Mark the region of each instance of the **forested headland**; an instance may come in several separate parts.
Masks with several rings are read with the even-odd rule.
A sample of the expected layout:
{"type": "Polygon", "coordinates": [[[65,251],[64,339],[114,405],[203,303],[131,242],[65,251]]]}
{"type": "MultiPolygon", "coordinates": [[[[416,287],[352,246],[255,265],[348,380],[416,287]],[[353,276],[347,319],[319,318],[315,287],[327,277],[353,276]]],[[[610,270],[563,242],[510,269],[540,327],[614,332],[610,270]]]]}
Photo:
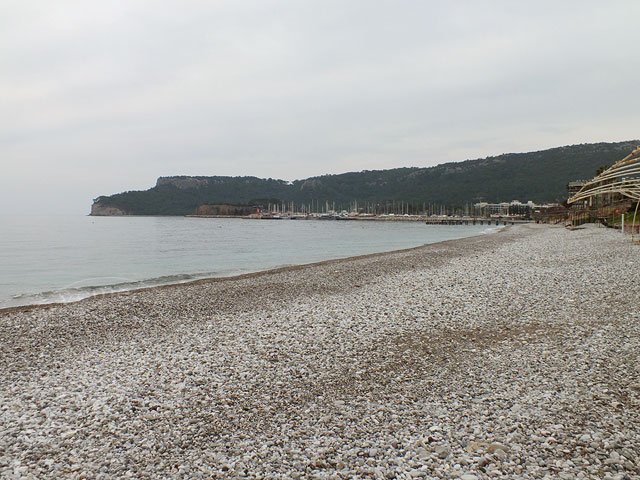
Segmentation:
{"type": "Polygon", "coordinates": [[[569,181],[593,177],[597,169],[621,159],[638,145],[639,140],[621,142],[573,145],[526,153],[511,153],[479,159],[446,163],[431,167],[412,167],[364,171],[320,176],[292,181],[248,176],[180,176],[159,178],[155,186],[145,191],[131,191],[98,197],[94,201],[92,214],[156,215],[182,215],[194,213],[198,206],[205,204],[230,204],[245,205],[275,203],[303,205],[320,205],[329,203],[336,209],[347,208],[357,202],[362,205],[386,202],[402,202],[416,206],[433,203],[449,205],[459,205],[476,202],[533,201],[537,203],[561,201],[567,198],[566,186],[569,181]]]}

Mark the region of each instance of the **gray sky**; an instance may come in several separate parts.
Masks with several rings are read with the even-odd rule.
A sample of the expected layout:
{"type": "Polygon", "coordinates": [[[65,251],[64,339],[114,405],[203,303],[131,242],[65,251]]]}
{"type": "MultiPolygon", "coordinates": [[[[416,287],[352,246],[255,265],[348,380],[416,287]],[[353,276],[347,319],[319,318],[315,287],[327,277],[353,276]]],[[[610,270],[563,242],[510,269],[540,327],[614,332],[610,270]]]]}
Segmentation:
{"type": "Polygon", "coordinates": [[[509,152],[528,151],[575,143],[628,140],[640,137],[640,1],[555,1],[286,0],[274,1],[152,0],[0,0],[0,213],[87,213],[93,196],[151,187],[160,175],[252,175],[292,180],[320,174],[409,166],[424,166],[509,152]]]}

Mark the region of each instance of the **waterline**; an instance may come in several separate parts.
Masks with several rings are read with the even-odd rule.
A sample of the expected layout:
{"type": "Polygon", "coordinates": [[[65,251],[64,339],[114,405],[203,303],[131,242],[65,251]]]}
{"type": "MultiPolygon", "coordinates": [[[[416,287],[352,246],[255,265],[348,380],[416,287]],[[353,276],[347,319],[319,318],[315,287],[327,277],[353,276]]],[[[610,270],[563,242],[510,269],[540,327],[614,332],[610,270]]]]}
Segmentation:
{"type": "Polygon", "coordinates": [[[3,217],[5,234],[0,239],[0,308],[34,304],[69,302],[95,295],[175,283],[182,283],[204,278],[229,276],[265,270],[286,265],[295,265],[414,247],[425,244],[486,233],[497,229],[484,226],[428,226],[418,222],[297,222],[289,221],[271,222],[234,219],[198,219],[179,217],[68,217],[44,218],[3,217]]]}

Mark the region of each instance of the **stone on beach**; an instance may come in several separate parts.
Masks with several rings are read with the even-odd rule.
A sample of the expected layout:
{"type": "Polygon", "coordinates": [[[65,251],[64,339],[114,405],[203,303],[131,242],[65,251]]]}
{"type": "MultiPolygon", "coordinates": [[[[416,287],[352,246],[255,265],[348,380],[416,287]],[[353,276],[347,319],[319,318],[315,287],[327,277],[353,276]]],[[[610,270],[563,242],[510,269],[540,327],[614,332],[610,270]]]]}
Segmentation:
{"type": "Polygon", "coordinates": [[[640,248],[612,230],[593,227],[573,231],[545,226],[530,225],[507,228],[499,233],[436,244],[416,249],[269,272],[238,279],[209,281],[94,298],[73,304],[0,312],[0,478],[410,478],[484,479],[489,478],[638,478],[640,474],[640,317],[637,306],[640,290],[640,248]]]}

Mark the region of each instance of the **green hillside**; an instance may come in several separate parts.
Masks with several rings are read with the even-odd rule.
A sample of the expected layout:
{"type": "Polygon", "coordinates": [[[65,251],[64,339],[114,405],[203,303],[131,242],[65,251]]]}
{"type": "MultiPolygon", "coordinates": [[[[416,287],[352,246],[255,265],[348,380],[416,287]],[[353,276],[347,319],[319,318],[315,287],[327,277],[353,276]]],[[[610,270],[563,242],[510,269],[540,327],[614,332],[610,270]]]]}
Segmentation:
{"type": "Polygon", "coordinates": [[[430,203],[458,205],[480,201],[497,202],[515,200],[540,202],[561,201],[566,198],[566,183],[572,180],[592,178],[599,166],[611,164],[630,153],[640,142],[635,141],[574,145],[527,153],[514,153],[474,160],[448,163],[426,168],[399,168],[386,170],[354,172],[335,175],[327,175],[290,182],[252,177],[161,177],[155,187],[145,191],[133,191],[99,197],[94,200],[94,207],[112,207],[126,214],[141,215],[181,215],[193,213],[198,206],[205,203],[231,203],[238,204],[276,202],[303,204],[330,202],[340,209],[357,200],[360,204],[393,201],[417,204],[430,203]]]}

